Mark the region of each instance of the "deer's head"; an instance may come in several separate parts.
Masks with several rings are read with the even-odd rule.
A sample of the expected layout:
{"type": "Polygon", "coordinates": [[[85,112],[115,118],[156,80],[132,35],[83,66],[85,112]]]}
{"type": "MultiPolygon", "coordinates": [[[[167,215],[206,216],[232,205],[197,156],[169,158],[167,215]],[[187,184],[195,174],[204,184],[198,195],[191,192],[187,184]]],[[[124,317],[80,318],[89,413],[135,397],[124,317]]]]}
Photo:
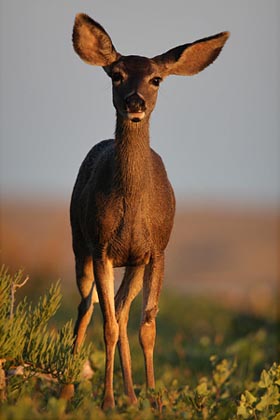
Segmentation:
{"type": "Polygon", "coordinates": [[[169,75],[193,75],[203,70],[216,59],[229,36],[229,32],[225,32],[187,44],[176,47],[160,55],[150,58],[132,55],[124,56],[117,52],[109,36],[100,24],[84,14],[77,14],[73,31],[73,44],[75,50],[82,60],[91,65],[102,66],[111,79],[113,87],[113,102],[118,115],[122,118],[134,122],[139,122],[149,117],[155,106],[160,83],[169,75]]]}

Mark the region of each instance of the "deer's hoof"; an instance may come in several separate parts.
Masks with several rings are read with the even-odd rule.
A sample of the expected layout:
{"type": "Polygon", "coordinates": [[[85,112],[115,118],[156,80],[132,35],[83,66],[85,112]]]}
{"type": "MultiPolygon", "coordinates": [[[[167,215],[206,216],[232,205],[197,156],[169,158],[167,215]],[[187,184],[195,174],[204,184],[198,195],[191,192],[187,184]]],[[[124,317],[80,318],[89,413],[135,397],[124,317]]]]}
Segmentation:
{"type": "Polygon", "coordinates": [[[74,396],[74,384],[65,384],[62,389],[60,394],[60,398],[67,400],[67,401],[73,398],[74,396]]]}
{"type": "Polygon", "coordinates": [[[137,405],[138,404],[138,400],[134,392],[132,393],[134,394],[128,395],[129,404],[133,405],[137,405]]]}
{"type": "Polygon", "coordinates": [[[115,408],[115,401],[113,396],[109,395],[107,396],[105,396],[102,404],[102,409],[105,411],[110,410],[115,408]]]}

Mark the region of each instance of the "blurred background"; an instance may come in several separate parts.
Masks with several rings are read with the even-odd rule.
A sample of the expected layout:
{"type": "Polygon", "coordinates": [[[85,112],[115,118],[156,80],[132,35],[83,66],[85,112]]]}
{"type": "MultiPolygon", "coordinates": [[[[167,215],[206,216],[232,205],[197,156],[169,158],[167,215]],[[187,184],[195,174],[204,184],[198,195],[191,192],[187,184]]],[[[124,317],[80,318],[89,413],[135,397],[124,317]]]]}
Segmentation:
{"type": "Polygon", "coordinates": [[[227,2],[221,0],[203,1],[199,0],[163,2],[143,0],[139,3],[122,0],[115,2],[72,0],[40,2],[33,0],[3,0],[0,6],[1,96],[0,100],[1,168],[1,200],[0,213],[1,233],[0,258],[13,272],[22,266],[30,276],[30,287],[39,289],[60,277],[65,291],[76,291],[68,211],[71,192],[80,164],[90,148],[99,140],[113,137],[115,112],[111,100],[110,81],[102,69],[84,64],[73,51],[71,37],[74,15],[84,11],[102,24],[110,35],[116,48],[123,54],[137,54],[152,57],[173,47],[226,30],[231,31],[231,36],[216,62],[203,72],[193,77],[171,77],[162,84],[151,125],[151,145],[162,156],[177,198],[177,211],[174,230],[167,252],[165,287],[182,293],[209,296],[221,303],[255,313],[276,313],[279,295],[280,173],[280,48],[280,4],[278,0],[238,0],[227,2]]]}

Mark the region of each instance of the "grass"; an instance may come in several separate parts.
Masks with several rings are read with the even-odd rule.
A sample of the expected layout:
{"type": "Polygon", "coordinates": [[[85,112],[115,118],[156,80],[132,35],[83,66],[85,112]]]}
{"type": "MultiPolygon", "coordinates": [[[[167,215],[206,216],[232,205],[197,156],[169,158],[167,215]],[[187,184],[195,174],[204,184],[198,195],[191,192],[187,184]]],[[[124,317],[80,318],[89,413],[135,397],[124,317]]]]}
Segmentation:
{"type": "MultiPolygon", "coordinates": [[[[94,377],[76,383],[76,393],[74,398],[69,404],[59,399],[59,383],[37,375],[25,380],[21,377],[9,379],[7,400],[1,404],[1,419],[6,420],[45,419],[130,419],[239,419],[280,420],[280,368],[275,362],[279,361],[279,320],[269,314],[260,316],[234,310],[202,297],[196,296],[188,297],[165,291],[160,299],[160,311],[157,318],[157,339],[155,351],[155,373],[157,380],[156,390],[149,390],[146,397],[144,382],[144,369],[142,353],[138,340],[138,332],[141,309],[141,298],[137,299],[133,304],[129,324],[129,331],[135,389],[139,399],[138,407],[130,407],[124,395],[119,360],[116,356],[114,385],[116,401],[116,409],[105,414],[100,408],[103,390],[104,352],[101,312],[97,304],[87,336],[87,342],[93,342],[92,351],[89,358],[94,377]],[[18,380],[18,386],[13,386],[9,393],[9,385],[18,380]]],[[[62,306],[51,321],[51,327],[60,327],[75,315],[72,296],[68,295],[62,302],[62,306]]]]}

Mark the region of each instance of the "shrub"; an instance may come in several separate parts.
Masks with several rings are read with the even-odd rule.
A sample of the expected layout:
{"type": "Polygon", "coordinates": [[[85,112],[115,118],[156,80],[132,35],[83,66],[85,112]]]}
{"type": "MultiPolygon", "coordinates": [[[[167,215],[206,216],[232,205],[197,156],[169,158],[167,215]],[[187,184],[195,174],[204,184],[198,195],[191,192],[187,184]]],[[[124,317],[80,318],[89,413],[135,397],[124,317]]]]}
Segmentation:
{"type": "Polygon", "coordinates": [[[13,396],[15,390],[20,388],[23,383],[35,376],[46,375],[57,380],[58,384],[64,384],[76,382],[84,362],[89,352],[89,347],[82,346],[81,351],[75,356],[72,351],[74,339],[72,321],[67,322],[60,330],[50,329],[49,320],[57,313],[61,300],[61,295],[59,282],[51,286],[44,296],[40,297],[37,305],[30,304],[26,297],[15,305],[15,294],[17,289],[25,285],[28,278],[23,279],[23,270],[18,271],[13,277],[3,265],[0,272],[0,353],[1,369],[0,373],[1,395],[2,400],[7,398],[7,388],[13,396]],[[9,387],[5,387],[7,380],[9,387]]]}

